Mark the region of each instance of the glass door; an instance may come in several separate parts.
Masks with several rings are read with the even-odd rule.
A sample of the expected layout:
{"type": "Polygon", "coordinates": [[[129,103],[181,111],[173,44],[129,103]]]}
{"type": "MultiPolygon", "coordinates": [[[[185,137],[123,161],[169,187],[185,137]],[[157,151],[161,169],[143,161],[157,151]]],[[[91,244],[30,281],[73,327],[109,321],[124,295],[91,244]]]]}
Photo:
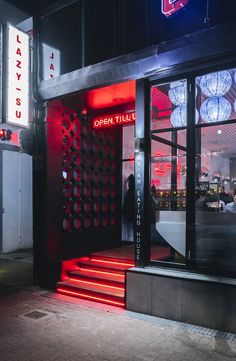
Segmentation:
{"type": "Polygon", "coordinates": [[[151,252],[150,251],[150,261],[162,261],[176,263],[185,263],[186,245],[186,187],[187,177],[186,154],[186,139],[187,117],[186,107],[187,91],[186,80],[180,80],[178,81],[151,86],[151,120],[150,129],[151,141],[150,164],[150,204],[149,208],[151,252]]]}

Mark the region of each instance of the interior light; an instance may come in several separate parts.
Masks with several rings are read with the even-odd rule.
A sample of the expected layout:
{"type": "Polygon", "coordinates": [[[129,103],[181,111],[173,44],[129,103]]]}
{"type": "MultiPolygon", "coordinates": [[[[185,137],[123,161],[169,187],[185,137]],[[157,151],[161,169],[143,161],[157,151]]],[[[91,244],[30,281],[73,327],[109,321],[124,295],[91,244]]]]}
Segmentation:
{"type": "Polygon", "coordinates": [[[220,129],[218,129],[217,132],[218,135],[221,135],[222,134],[222,130],[220,129]]]}
{"type": "Polygon", "coordinates": [[[170,83],[170,90],[168,91],[168,95],[171,101],[174,105],[180,106],[186,103],[186,81],[178,81],[170,83]]]}
{"type": "Polygon", "coordinates": [[[205,122],[209,123],[222,121],[226,120],[230,117],[231,113],[231,105],[229,101],[223,97],[221,96],[214,96],[205,100],[201,106],[200,111],[201,116],[205,122]]]}
{"type": "Polygon", "coordinates": [[[67,177],[67,172],[65,171],[62,172],[63,179],[66,179],[67,177]]]}
{"type": "Polygon", "coordinates": [[[216,96],[222,96],[226,94],[228,92],[232,85],[232,78],[229,72],[227,71],[219,71],[221,72],[216,72],[202,76],[200,82],[200,87],[202,91],[205,95],[209,97],[216,96]]]}
{"type": "MultiPolygon", "coordinates": [[[[173,127],[182,127],[187,125],[187,113],[186,104],[185,104],[178,107],[171,113],[171,115],[170,119],[173,127]]],[[[199,120],[199,114],[196,108],[195,113],[195,124],[197,124],[199,120]]]]}

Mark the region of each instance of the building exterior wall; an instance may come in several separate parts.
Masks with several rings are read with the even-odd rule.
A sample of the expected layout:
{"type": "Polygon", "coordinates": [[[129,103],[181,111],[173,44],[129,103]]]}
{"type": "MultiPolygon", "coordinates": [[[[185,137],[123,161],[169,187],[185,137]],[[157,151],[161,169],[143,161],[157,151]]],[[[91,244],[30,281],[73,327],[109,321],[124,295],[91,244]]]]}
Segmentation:
{"type": "MultiPolygon", "coordinates": [[[[204,20],[205,10],[204,2],[199,2],[192,7],[192,13],[190,5],[173,20],[161,18],[159,23],[150,14],[150,10],[155,3],[150,1],[145,8],[143,2],[139,10],[128,8],[127,2],[120,2],[126,15],[120,22],[115,17],[113,33],[106,36],[106,41],[115,40],[116,47],[109,51],[90,53],[91,47],[101,39],[101,33],[95,34],[96,23],[84,29],[84,52],[78,63],[89,66],[76,69],[71,68],[70,72],[56,78],[39,82],[37,95],[43,100],[65,96],[86,90],[130,79],[137,80],[136,105],[137,118],[135,139],[136,163],[136,178],[140,182],[136,184],[137,198],[143,202],[141,206],[142,226],[136,229],[136,265],[140,267],[127,272],[127,309],[174,319],[235,332],[235,312],[233,308],[235,297],[235,281],[216,276],[198,275],[199,270],[205,275],[210,271],[200,269],[195,263],[194,276],[187,271],[181,271],[179,265],[175,263],[176,271],[161,271],[158,263],[156,273],[144,268],[150,261],[150,230],[149,225],[150,176],[147,176],[150,165],[150,124],[146,125],[150,118],[150,89],[153,84],[161,83],[163,78],[165,82],[188,77],[188,90],[189,100],[187,111],[188,116],[194,126],[195,112],[195,88],[195,76],[223,68],[223,62],[228,62],[230,70],[235,68],[235,46],[232,42],[229,35],[235,31],[235,23],[214,28],[197,33],[192,32],[203,29],[210,23],[204,20]],[[126,55],[126,51],[139,50],[153,41],[158,44],[149,51],[149,56],[142,58],[142,51],[126,55]],[[130,33],[126,38],[124,29],[132,23],[130,33]],[[96,64],[99,61],[111,58],[122,53],[120,57],[96,64]],[[143,25],[142,34],[139,39],[140,23],[143,25]],[[154,27],[155,20],[157,24],[154,32],[149,31],[154,27]],[[228,296],[229,303],[227,303],[224,293],[228,296]],[[140,15],[143,10],[147,18],[140,15]],[[122,31],[118,32],[119,26],[123,26],[122,31]],[[164,40],[170,40],[170,42],[158,43],[164,40]],[[229,316],[227,306],[232,310],[229,316]],[[133,16],[133,24],[129,15],[133,16]],[[135,34],[137,42],[133,41],[135,34]],[[177,35],[182,36],[176,40],[177,35]]],[[[188,173],[192,181],[187,187],[188,204],[186,226],[187,231],[185,269],[190,270],[195,244],[193,244],[194,206],[195,185],[193,176],[194,172],[194,142],[192,128],[188,127],[187,151],[188,173]]],[[[50,238],[42,241],[39,236],[37,243],[41,251],[39,262],[41,266],[48,255],[44,248],[49,246],[50,238]]],[[[41,191],[43,191],[42,184],[48,184],[50,190],[54,187],[48,176],[46,163],[41,169],[41,191]]],[[[215,11],[212,16],[213,25],[233,20],[222,11],[222,17],[215,11]]],[[[43,156],[45,161],[48,155],[48,150],[44,143],[44,149],[35,156],[43,156]]],[[[84,20],[89,25],[89,1],[84,20]]],[[[45,117],[39,118],[40,127],[45,127],[45,117]]],[[[50,271],[50,266],[44,275],[43,284],[50,271]]],[[[53,242],[60,247],[60,240],[53,238],[53,242]]],[[[217,266],[213,264],[213,272],[218,272],[217,266]]],[[[61,249],[57,256],[65,257],[61,249]]],[[[46,129],[42,136],[47,139],[46,129]]],[[[230,168],[226,163],[225,172],[230,168]]],[[[104,10],[104,19],[108,14],[104,10]]],[[[51,46],[56,46],[52,39],[51,46]]],[[[65,55],[70,59],[70,53],[65,55]]],[[[159,7],[154,10],[160,12],[159,7]]],[[[138,215],[138,205],[136,211],[138,215]]],[[[168,264],[163,265],[168,268],[168,264]]]]}
{"type": "Polygon", "coordinates": [[[133,269],[127,271],[126,306],[128,310],[188,323],[235,333],[236,331],[236,315],[235,308],[236,292],[235,281],[231,279],[209,276],[193,274],[188,272],[149,268],[139,269],[133,269]]]}
{"type": "Polygon", "coordinates": [[[3,90],[7,76],[4,72],[2,60],[6,60],[6,56],[4,52],[6,49],[5,39],[3,37],[2,26],[8,22],[11,24],[18,24],[26,19],[30,16],[5,0],[0,0],[0,25],[1,29],[0,42],[0,81],[1,85],[0,96],[0,127],[2,131],[11,131],[10,139],[0,139],[0,145],[1,161],[0,170],[1,174],[0,199],[1,208],[0,233],[0,251],[5,253],[14,251],[19,249],[32,248],[33,243],[32,228],[32,149],[33,139],[30,130],[10,124],[6,124],[6,118],[4,120],[3,107],[6,102],[5,94],[3,90]]]}

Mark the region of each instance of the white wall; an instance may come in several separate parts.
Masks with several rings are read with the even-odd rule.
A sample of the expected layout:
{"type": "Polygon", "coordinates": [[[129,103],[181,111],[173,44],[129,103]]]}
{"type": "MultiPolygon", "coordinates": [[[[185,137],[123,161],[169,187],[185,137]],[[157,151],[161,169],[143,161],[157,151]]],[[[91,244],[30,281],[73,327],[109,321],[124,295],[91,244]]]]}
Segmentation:
{"type": "Polygon", "coordinates": [[[32,247],[32,157],[24,153],[2,150],[2,178],[3,182],[2,187],[2,206],[3,210],[2,219],[2,252],[5,253],[11,252],[19,249],[30,248],[32,247]]]}

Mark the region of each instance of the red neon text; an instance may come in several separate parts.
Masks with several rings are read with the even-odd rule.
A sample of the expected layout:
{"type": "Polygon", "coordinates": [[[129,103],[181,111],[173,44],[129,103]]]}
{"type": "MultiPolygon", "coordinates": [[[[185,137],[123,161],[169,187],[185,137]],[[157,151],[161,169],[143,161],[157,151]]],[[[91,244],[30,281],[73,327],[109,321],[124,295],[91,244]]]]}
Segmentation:
{"type": "MultiPolygon", "coordinates": [[[[18,59],[16,59],[16,90],[18,94],[19,95],[16,95],[15,103],[17,107],[20,107],[22,103],[21,94],[21,87],[18,87],[20,84],[22,74],[20,73],[18,69],[23,69],[21,68],[22,60],[22,52],[21,45],[17,45],[16,56],[17,54],[18,59]]],[[[22,113],[20,109],[16,109],[15,116],[16,114],[16,118],[21,119],[22,115],[22,113]]],[[[21,44],[21,39],[19,34],[17,34],[16,37],[16,43],[21,44]]]]}
{"type": "Polygon", "coordinates": [[[189,0],[162,0],[161,10],[163,14],[167,17],[169,17],[173,15],[187,5],[187,4],[189,0]]]}
{"type": "Polygon", "coordinates": [[[135,122],[136,116],[135,112],[129,112],[131,113],[117,114],[113,115],[94,118],[92,122],[92,126],[94,129],[98,129],[111,128],[113,127],[125,125],[132,124],[135,122]]]}
{"type": "MultiPolygon", "coordinates": [[[[50,69],[49,67],[50,71],[50,78],[54,78],[54,73],[53,73],[55,70],[54,65],[52,62],[50,65],[50,69]]],[[[54,52],[51,52],[50,57],[50,59],[54,60],[54,52]]]]}

